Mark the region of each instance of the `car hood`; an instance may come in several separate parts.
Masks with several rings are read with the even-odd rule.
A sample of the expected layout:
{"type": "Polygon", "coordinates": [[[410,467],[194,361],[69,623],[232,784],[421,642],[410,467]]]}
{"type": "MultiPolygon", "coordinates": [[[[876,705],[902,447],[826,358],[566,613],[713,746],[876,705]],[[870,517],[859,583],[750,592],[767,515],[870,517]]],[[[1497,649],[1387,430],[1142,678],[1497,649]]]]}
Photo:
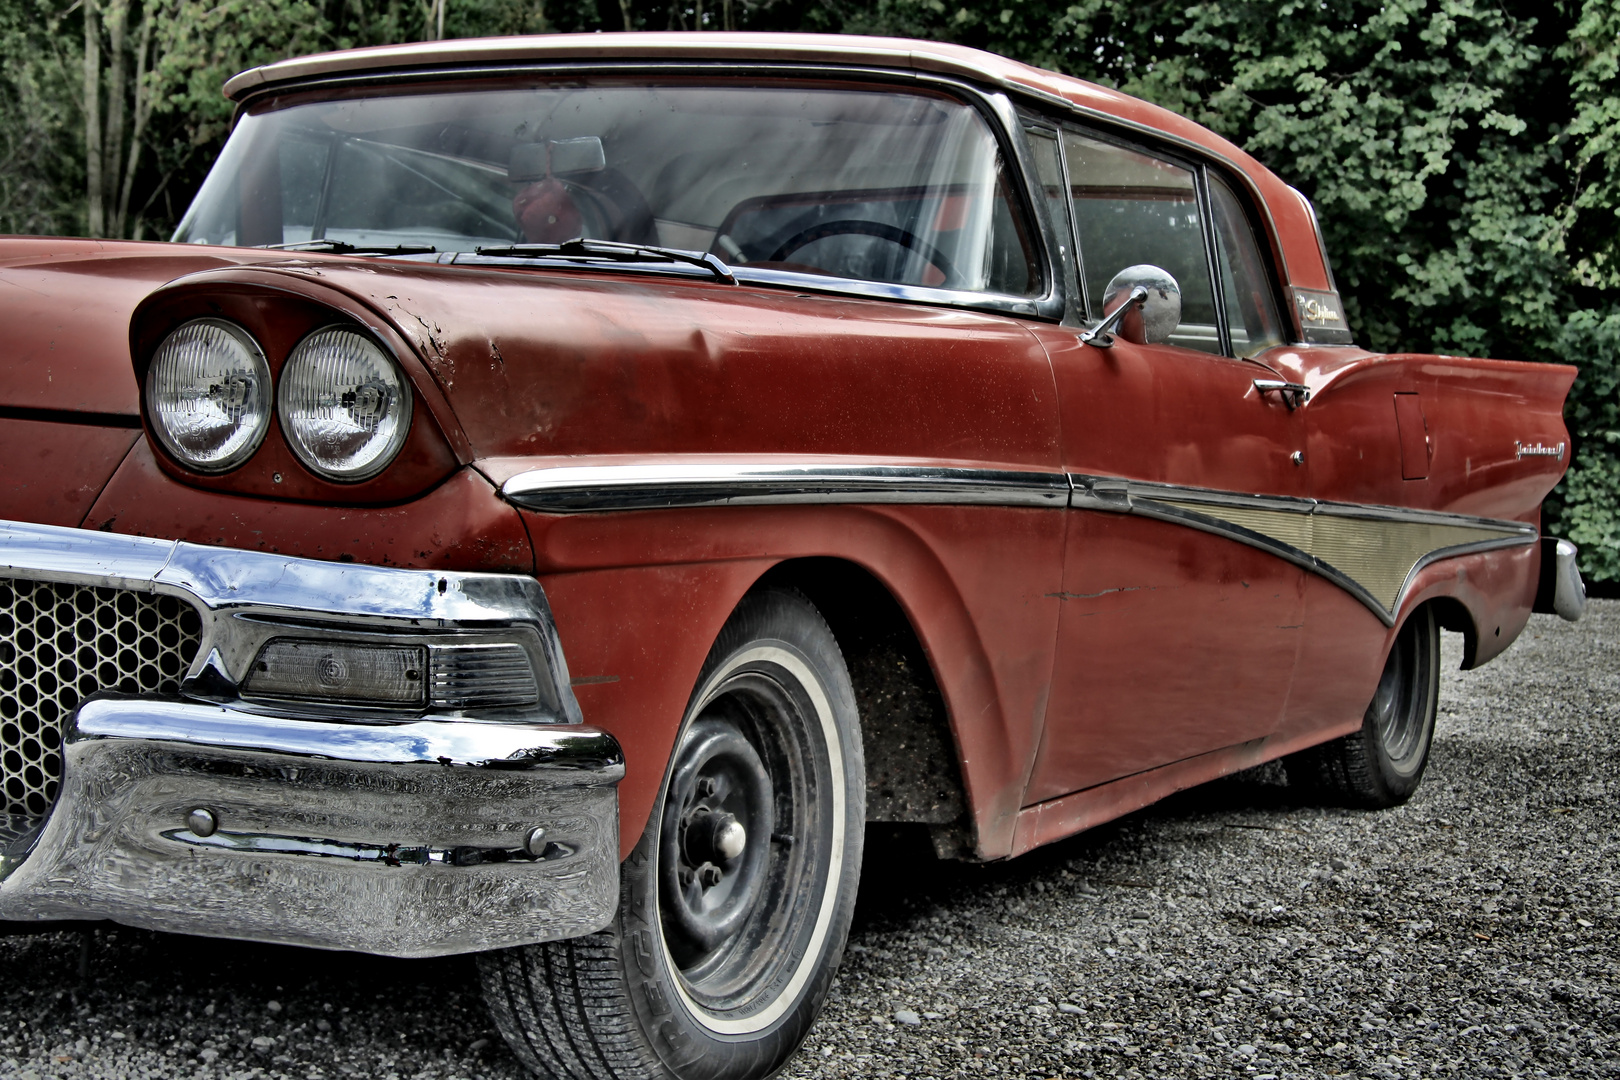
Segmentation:
{"type": "Polygon", "coordinates": [[[139,415],[139,395],[129,355],[129,319],[137,302],[161,284],[194,272],[252,260],[253,254],[156,243],[120,243],[52,238],[20,238],[0,241],[0,325],[4,334],[4,363],[0,365],[0,408],[124,416],[139,415]]]}

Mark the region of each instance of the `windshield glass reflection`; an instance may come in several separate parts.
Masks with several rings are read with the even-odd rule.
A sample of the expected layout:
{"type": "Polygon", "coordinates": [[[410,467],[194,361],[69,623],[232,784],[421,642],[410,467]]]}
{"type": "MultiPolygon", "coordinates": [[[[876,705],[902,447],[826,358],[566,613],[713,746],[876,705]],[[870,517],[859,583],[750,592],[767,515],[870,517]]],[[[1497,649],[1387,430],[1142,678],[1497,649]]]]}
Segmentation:
{"type": "Polygon", "coordinates": [[[887,89],[757,85],[637,85],[577,82],[564,86],[354,95],[337,100],[280,100],[245,115],[174,237],[179,242],[256,246],[328,243],[376,253],[465,252],[523,244],[557,244],[580,237],[712,253],[732,265],[921,286],[1028,296],[1038,286],[1028,236],[994,138],[977,111],[949,97],[887,89]]]}

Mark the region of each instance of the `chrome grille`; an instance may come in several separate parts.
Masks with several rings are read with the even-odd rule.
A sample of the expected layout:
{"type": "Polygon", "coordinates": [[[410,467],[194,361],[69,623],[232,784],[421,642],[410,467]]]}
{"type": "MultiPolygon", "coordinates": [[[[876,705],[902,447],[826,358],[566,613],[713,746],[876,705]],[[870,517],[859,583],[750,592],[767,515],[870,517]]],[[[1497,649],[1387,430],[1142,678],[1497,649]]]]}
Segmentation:
{"type": "Polygon", "coordinates": [[[174,598],[116,589],[17,579],[0,579],[0,815],[44,816],[54,799],[61,774],[61,746],[64,721],[82,698],[101,690],[134,693],[174,693],[199,648],[201,627],[196,609],[174,598]]]}

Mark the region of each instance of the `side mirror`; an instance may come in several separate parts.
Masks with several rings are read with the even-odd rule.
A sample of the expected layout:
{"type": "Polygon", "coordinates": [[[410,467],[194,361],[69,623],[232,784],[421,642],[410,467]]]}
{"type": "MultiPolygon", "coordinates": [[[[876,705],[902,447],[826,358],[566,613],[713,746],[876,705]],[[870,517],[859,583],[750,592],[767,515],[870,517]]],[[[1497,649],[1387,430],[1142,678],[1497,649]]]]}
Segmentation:
{"type": "Polygon", "coordinates": [[[1181,321],[1182,298],[1179,286],[1173,276],[1161,268],[1150,264],[1139,264],[1125,269],[1116,274],[1106,287],[1102,300],[1105,317],[1097,327],[1081,335],[1082,342],[1102,348],[1113,345],[1112,333],[1116,331],[1127,340],[1140,344],[1165,344],[1181,321]]]}

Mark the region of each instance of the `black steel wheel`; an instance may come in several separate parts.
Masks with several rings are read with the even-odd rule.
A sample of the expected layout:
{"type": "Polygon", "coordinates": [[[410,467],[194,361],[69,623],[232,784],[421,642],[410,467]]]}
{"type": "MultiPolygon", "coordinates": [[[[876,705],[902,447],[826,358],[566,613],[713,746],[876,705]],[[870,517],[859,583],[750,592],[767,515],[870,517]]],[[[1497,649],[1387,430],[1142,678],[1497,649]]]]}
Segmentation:
{"type": "Polygon", "coordinates": [[[1316,790],[1336,801],[1367,808],[1388,808],[1405,802],[1415,792],[1427,762],[1436,720],[1439,674],[1439,629],[1431,608],[1426,606],[1413,613],[1397,635],[1359,731],[1286,758],[1285,763],[1291,783],[1316,790]]]}
{"type": "Polygon", "coordinates": [[[600,1080],[748,1080],[769,1075],[787,1061],[819,1012],[843,951],[858,882],[864,823],[864,772],[854,696],[838,644],[814,607],[796,592],[769,590],[745,597],[710,652],[682,725],[659,801],[636,848],[622,866],[620,908],[613,925],[588,937],[484,954],[479,958],[485,993],[497,1025],[521,1060],[541,1077],[600,1080]]]}

